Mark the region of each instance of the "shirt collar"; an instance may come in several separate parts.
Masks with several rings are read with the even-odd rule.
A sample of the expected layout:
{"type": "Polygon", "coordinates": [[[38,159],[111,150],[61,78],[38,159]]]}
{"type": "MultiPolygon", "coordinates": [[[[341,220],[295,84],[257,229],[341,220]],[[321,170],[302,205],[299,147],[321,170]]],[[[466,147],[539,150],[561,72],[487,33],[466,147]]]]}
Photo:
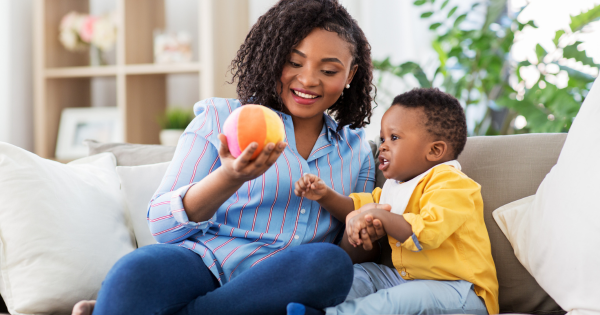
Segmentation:
{"type": "MultiPolygon", "coordinates": [[[[342,135],[337,130],[338,123],[330,116],[325,113],[323,113],[324,118],[325,122],[324,127],[326,127],[327,131],[328,140],[331,141],[335,136],[338,140],[342,140],[342,135]]],[[[291,121],[291,116],[280,111],[276,111],[285,120],[290,119],[290,123],[291,121]]]]}
{"type": "Polygon", "coordinates": [[[327,126],[328,136],[329,140],[331,141],[333,137],[335,137],[339,140],[343,139],[342,138],[341,134],[337,131],[337,127],[338,125],[333,118],[328,115],[324,113],[323,116],[324,114],[325,125],[327,126]]]}

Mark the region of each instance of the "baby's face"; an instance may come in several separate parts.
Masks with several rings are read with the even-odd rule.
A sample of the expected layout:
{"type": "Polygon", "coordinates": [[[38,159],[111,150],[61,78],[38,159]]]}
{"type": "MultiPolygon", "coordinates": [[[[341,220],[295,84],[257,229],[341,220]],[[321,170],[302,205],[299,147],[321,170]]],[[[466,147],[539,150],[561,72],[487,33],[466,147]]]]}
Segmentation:
{"type": "Polygon", "coordinates": [[[424,123],[426,118],[422,108],[407,108],[401,105],[393,105],[384,115],[382,119],[380,135],[381,141],[379,160],[380,164],[379,168],[387,179],[392,179],[400,181],[407,181],[424,172],[430,168],[430,164],[427,160],[426,156],[430,149],[431,137],[425,128],[424,123]]]}

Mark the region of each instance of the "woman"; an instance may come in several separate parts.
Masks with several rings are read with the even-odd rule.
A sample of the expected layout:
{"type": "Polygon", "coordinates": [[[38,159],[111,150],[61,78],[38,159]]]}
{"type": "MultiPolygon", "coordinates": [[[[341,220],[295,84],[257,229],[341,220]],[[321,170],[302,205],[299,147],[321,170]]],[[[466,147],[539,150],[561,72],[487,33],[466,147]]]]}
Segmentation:
{"type": "MultiPolygon", "coordinates": [[[[173,160],[149,207],[148,218],[151,231],[161,244],[140,248],[119,260],[105,279],[93,314],[283,314],[289,302],[302,303],[310,308],[321,309],[343,302],[352,284],[353,270],[351,261],[343,250],[332,244],[339,241],[347,212],[330,213],[315,202],[293,195],[293,184],[305,173],[319,174],[338,193],[346,195],[355,192],[371,191],[374,185],[375,165],[361,127],[368,123],[371,115],[372,69],[368,42],[356,22],[336,0],[282,0],[261,17],[251,30],[232,63],[233,78],[238,81],[239,100],[213,98],[199,102],[193,107],[197,116],[181,137],[173,160]],[[230,155],[221,127],[230,112],[243,104],[261,104],[276,110],[285,125],[286,137],[284,142],[267,145],[255,160],[249,160],[257,145],[251,145],[236,159],[230,155]]],[[[92,308],[93,303],[82,303],[75,308],[79,310],[92,308]]]]}

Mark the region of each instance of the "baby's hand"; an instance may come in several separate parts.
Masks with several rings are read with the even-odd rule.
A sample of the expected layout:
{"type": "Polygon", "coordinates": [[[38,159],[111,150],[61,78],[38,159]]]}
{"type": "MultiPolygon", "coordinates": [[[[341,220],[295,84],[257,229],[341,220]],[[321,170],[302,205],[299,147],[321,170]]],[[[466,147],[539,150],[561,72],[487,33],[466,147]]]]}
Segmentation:
{"type": "Polygon", "coordinates": [[[328,188],[322,179],[312,174],[305,174],[302,178],[295,183],[295,187],[294,192],[296,196],[307,198],[311,200],[317,201],[321,199],[327,192],[328,188]]]}
{"type": "Polygon", "coordinates": [[[386,235],[386,232],[380,219],[375,218],[375,217],[379,211],[391,211],[391,206],[384,204],[368,204],[359,209],[352,212],[346,217],[346,233],[348,237],[349,243],[355,247],[362,245],[365,250],[372,250],[372,243],[386,235]]]}

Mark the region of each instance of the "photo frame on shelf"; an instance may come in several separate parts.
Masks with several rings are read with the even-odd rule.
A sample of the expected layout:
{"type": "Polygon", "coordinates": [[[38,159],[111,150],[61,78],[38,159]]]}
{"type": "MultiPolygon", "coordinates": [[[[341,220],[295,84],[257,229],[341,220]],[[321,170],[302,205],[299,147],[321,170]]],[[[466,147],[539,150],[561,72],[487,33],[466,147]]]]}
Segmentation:
{"type": "Polygon", "coordinates": [[[88,148],[82,141],[89,139],[96,140],[100,142],[124,142],[124,135],[121,118],[117,107],[84,107],[82,108],[64,108],[61,114],[56,150],[55,154],[57,159],[62,160],[69,160],[84,157],[88,155],[88,148]]]}
{"type": "Polygon", "coordinates": [[[186,63],[192,61],[191,37],[189,33],[184,31],[176,32],[169,32],[158,30],[154,30],[154,62],[158,64],[186,63]]]}

